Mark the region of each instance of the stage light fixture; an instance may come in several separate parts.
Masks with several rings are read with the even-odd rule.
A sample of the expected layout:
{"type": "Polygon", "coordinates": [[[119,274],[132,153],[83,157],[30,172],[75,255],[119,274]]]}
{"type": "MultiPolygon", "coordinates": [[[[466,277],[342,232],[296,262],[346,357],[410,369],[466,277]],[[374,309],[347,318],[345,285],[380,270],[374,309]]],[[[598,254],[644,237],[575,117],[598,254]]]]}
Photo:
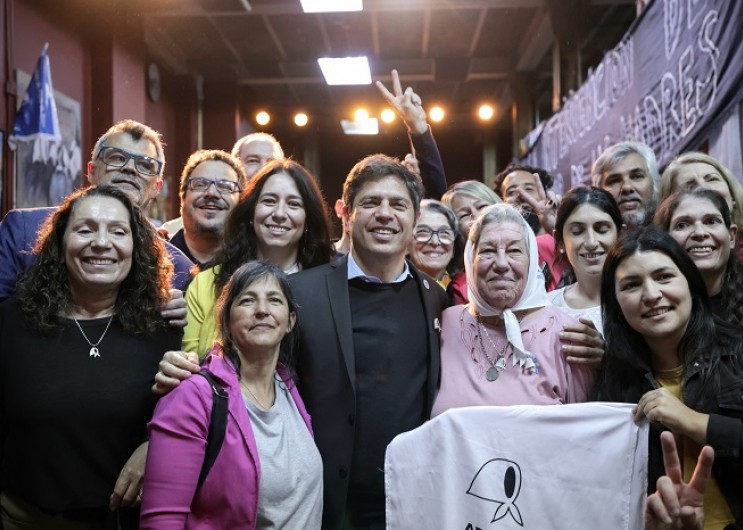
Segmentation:
{"type": "Polygon", "coordinates": [[[392,109],[386,108],[381,113],[381,118],[384,123],[390,123],[394,121],[395,119],[395,113],[392,109]]]}
{"type": "Polygon", "coordinates": [[[294,122],[298,127],[302,127],[306,126],[308,122],[308,118],[307,114],[303,113],[297,113],[294,118],[294,122]]]}
{"type": "Polygon", "coordinates": [[[267,112],[263,111],[261,111],[257,113],[255,118],[257,123],[262,126],[263,126],[267,125],[270,121],[270,116],[267,112]]]}
{"type": "Polygon", "coordinates": [[[441,122],[445,115],[444,109],[439,106],[435,106],[430,109],[429,114],[430,119],[435,122],[441,122]]]}
{"type": "Polygon", "coordinates": [[[484,104],[479,107],[478,111],[478,115],[480,119],[484,121],[488,121],[493,118],[495,113],[494,108],[488,104],[484,104]]]}

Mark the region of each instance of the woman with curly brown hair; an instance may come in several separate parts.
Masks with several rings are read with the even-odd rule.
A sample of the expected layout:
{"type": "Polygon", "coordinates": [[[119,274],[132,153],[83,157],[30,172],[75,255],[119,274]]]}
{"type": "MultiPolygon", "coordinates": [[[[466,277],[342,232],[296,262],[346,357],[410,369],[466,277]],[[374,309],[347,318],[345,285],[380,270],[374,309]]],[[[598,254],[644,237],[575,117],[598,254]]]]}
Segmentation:
{"type": "Polygon", "coordinates": [[[211,347],[216,337],[215,311],[217,298],[233,273],[244,263],[257,259],[271,261],[288,274],[330,262],[335,253],[331,242],[329,210],[315,179],[302,165],[290,159],[271,161],[252,177],[226,221],[223,244],[211,267],[198,274],[187,290],[188,323],[184,331],[183,350],[197,352],[202,358],[211,347]]]}
{"type": "Polygon", "coordinates": [[[168,299],[168,287],[172,269],[166,257],[164,246],[138,208],[119,190],[102,185],[73,193],[42,227],[34,252],[38,258],[19,284],[17,294],[0,304],[0,404],[2,433],[0,500],[4,529],[33,528],[94,529],[110,524],[124,528],[137,528],[137,509],[113,509],[135,503],[141,482],[123,468],[136,465],[146,451],[146,426],[156,403],[151,391],[152,377],[164,352],[178,346],[179,338],[159,314],[168,299]]]}

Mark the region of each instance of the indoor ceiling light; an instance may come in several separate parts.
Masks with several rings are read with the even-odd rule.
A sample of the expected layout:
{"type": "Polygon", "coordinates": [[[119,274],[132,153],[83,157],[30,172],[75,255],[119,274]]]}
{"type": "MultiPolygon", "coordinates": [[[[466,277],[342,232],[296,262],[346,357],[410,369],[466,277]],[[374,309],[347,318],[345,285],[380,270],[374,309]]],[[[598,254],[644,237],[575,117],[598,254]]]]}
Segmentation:
{"type": "Polygon", "coordinates": [[[343,131],[346,135],[377,135],[379,131],[378,119],[369,117],[362,120],[354,119],[356,120],[347,120],[345,119],[341,120],[341,124],[343,131]]]}
{"type": "Polygon", "coordinates": [[[308,122],[308,118],[307,114],[303,113],[297,113],[294,118],[294,121],[297,126],[302,127],[306,126],[308,122]]]}
{"type": "Polygon", "coordinates": [[[479,107],[478,111],[478,115],[480,119],[486,121],[491,120],[494,116],[494,108],[488,104],[484,104],[479,107]]]}
{"type": "Polygon", "coordinates": [[[395,118],[395,114],[393,110],[388,108],[387,108],[382,111],[381,116],[382,121],[386,123],[391,123],[395,118]]]}
{"type": "Polygon", "coordinates": [[[270,116],[267,112],[263,111],[261,111],[257,113],[255,118],[257,123],[262,126],[266,125],[268,124],[270,120],[270,116]]]}
{"type": "Polygon", "coordinates": [[[318,62],[324,76],[328,85],[367,85],[371,84],[371,77],[369,64],[366,56],[360,57],[330,58],[319,58],[318,62]]]}
{"type": "Polygon", "coordinates": [[[354,11],[362,11],[363,9],[362,0],[300,0],[303,9],[305,13],[331,12],[354,11]]]}
{"type": "Polygon", "coordinates": [[[444,110],[440,107],[438,106],[434,106],[436,107],[431,108],[429,112],[429,116],[431,120],[435,122],[439,122],[443,120],[445,114],[444,110]]]}

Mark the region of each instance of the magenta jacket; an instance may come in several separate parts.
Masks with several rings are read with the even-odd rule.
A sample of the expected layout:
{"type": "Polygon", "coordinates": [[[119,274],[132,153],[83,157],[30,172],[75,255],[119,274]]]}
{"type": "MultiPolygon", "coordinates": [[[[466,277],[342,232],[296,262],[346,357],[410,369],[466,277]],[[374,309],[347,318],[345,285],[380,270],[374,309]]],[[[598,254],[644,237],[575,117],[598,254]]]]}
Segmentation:
{"type": "MultiPolygon", "coordinates": [[[[214,348],[202,366],[213,373],[223,384],[229,397],[227,424],[224,442],[219,453],[196,498],[194,494],[204,457],[208,427],[212,406],[212,391],[205,377],[192,376],[159,401],[149,426],[150,441],[144,478],[140,528],[161,530],[176,529],[255,528],[258,503],[260,464],[254,436],[235,370],[229,361],[216,354],[214,348]]],[[[294,384],[289,381],[290,393],[311,434],[310,419],[294,384]]],[[[279,364],[277,371],[284,381],[288,376],[288,370],[279,364]]]]}

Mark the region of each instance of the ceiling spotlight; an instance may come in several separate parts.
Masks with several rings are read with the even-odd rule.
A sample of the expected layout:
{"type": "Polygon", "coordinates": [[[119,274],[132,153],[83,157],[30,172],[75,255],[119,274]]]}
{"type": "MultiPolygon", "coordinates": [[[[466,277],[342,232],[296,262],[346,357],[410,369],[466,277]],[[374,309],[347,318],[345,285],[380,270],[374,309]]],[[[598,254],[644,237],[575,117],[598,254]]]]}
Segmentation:
{"type": "Polygon", "coordinates": [[[308,116],[304,113],[297,113],[294,118],[294,123],[299,127],[303,127],[307,125],[308,121],[308,116]]]}
{"type": "Polygon", "coordinates": [[[354,119],[359,122],[361,122],[368,119],[369,117],[369,113],[366,109],[360,108],[355,111],[354,115],[354,119]]]}
{"type": "Polygon", "coordinates": [[[429,112],[429,116],[431,120],[435,122],[439,122],[444,118],[445,114],[444,110],[440,107],[438,106],[434,106],[436,107],[431,108],[429,112]]]}
{"type": "Polygon", "coordinates": [[[304,13],[332,12],[355,11],[362,11],[363,9],[362,0],[300,0],[304,13]]]}
{"type": "Polygon", "coordinates": [[[480,119],[484,121],[488,121],[492,119],[494,115],[494,108],[488,104],[484,104],[479,107],[478,111],[478,115],[480,119]]]}
{"type": "Polygon", "coordinates": [[[382,121],[386,123],[390,123],[394,121],[395,117],[395,112],[389,108],[385,108],[381,113],[381,117],[382,121]]]}
{"type": "Polygon", "coordinates": [[[362,120],[341,120],[341,124],[343,131],[346,135],[377,135],[379,132],[378,120],[375,118],[367,118],[362,120]]]}
{"type": "Polygon", "coordinates": [[[360,57],[330,58],[319,58],[318,63],[320,67],[328,85],[367,85],[371,84],[371,74],[367,57],[364,56],[360,57]]]}
{"type": "Polygon", "coordinates": [[[263,126],[267,125],[270,121],[270,116],[267,112],[263,111],[261,111],[257,113],[255,118],[257,123],[262,126],[263,126]]]}

